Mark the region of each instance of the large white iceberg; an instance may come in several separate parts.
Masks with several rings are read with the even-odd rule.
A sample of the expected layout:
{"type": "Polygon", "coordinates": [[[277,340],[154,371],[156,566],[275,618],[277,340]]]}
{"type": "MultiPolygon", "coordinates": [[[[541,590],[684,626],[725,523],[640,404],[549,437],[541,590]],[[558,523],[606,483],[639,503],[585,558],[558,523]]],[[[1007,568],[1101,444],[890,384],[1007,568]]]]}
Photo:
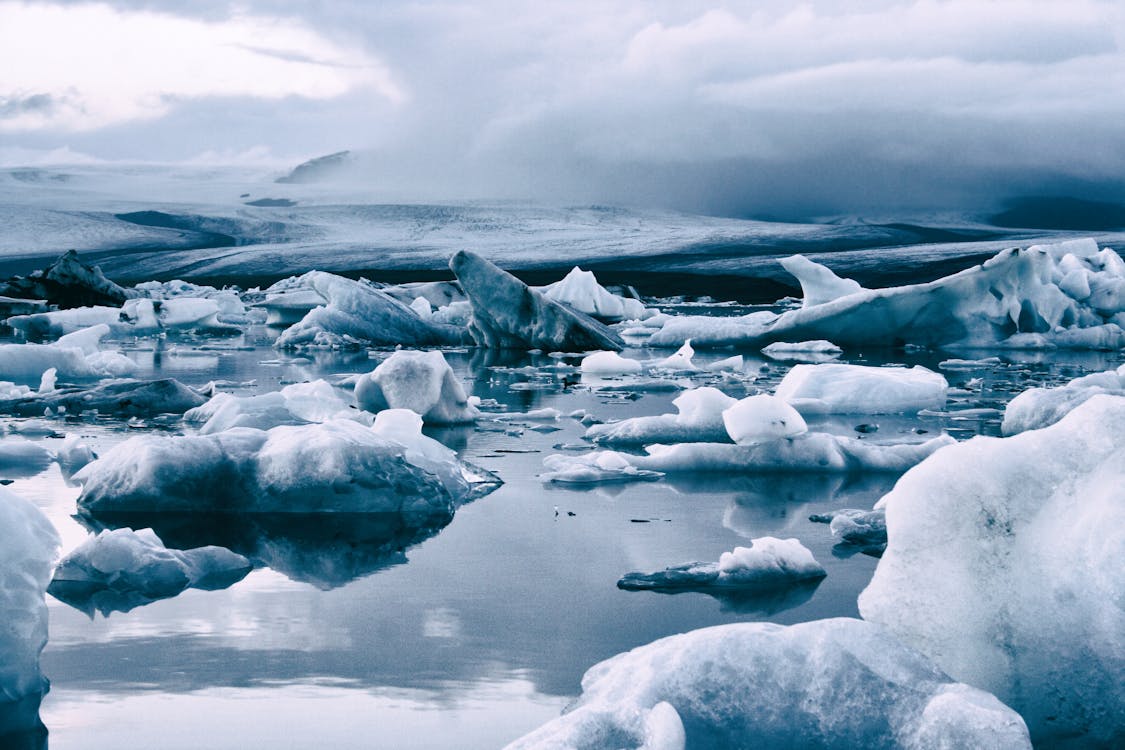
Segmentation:
{"type": "MultiPolygon", "coordinates": [[[[1110,248],[1100,249],[1093,239],[1005,250],[982,264],[932,282],[875,290],[859,290],[836,297],[844,288],[813,284],[812,304],[776,315],[761,311],[739,318],[716,319],[698,316],[674,318],[648,340],[651,346],[678,346],[690,337],[696,346],[763,345],[776,341],[829,340],[844,346],[897,346],[908,344],[954,348],[988,347],[1037,348],[1053,347],[1115,349],[1125,346],[1125,261],[1110,248]]],[[[812,268],[802,268],[802,282],[809,277],[812,268]]]]}
{"type": "Polygon", "coordinates": [[[253,567],[248,559],[222,547],[209,546],[186,550],[168,549],[152,529],[124,529],[104,530],[91,537],[61,560],[56,568],[50,589],[51,594],[91,614],[95,608],[105,614],[114,611],[126,611],[136,606],[177,595],[189,587],[207,589],[224,588],[242,579],[253,567]]]}
{"type": "Polygon", "coordinates": [[[941,409],[945,404],[949,382],[941,375],[921,366],[909,368],[872,367],[838,363],[808,365],[795,365],[785,376],[774,392],[777,397],[788,402],[804,414],[880,414],[916,412],[926,409],[941,409]]]}
{"type": "Polygon", "coordinates": [[[88,511],[281,512],[444,512],[495,487],[498,480],[460,461],[452,450],[421,434],[421,418],[407,410],[387,410],[379,414],[371,428],[347,419],[306,425],[274,427],[268,431],[239,427],[213,434],[169,437],[152,435],[137,436],[119,444],[74,475],[84,486],[77,503],[88,511]]]}
{"type": "Polygon", "coordinates": [[[624,298],[613,294],[600,285],[592,272],[583,270],[576,266],[561,280],[540,289],[547,298],[563,303],[578,311],[603,321],[615,322],[627,319],[639,319],[646,316],[645,306],[639,300],[624,298]]]}
{"type": "MultiPolygon", "coordinates": [[[[47,640],[47,625],[48,615],[44,595],[51,577],[60,542],[59,536],[46,516],[32,503],[4,488],[0,488],[0,716],[5,715],[4,704],[13,704],[46,692],[48,683],[39,670],[39,656],[47,640]]],[[[0,735],[5,729],[12,731],[30,727],[0,727],[0,735]]],[[[17,718],[24,712],[16,712],[17,718]]]]}
{"type": "Polygon", "coordinates": [[[1037,742],[1084,746],[1120,746],[1125,736],[1125,525],[1125,398],[1098,394],[1052,426],[1006,438],[978,437],[942,450],[906,474],[877,506],[885,508],[888,545],[870,584],[859,597],[860,612],[926,654],[953,677],[995,693],[1024,716],[1037,742]]]}
{"type": "Polygon", "coordinates": [[[480,414],[479,409],[471,402],[462,385],[440,351],[397,351],[376,367],[373,372],[364,374],[357,379],[355,386],[355,398],[360,408],[373,413],[389,408],[407,408],[422,416],[424,422],[431,424],[455,424],[473,422],[480,414]]]}
{"type": "Polygon", "coordinates": [[[843,617],[784,627],[767,623],[743,623],[707,628],[665,638],[616,656],[589,669],[582,681],[582,696],[560,717],[508,746],[508,750],[592,750],[611,747],[680,750],[691,747],[738,748],[926,748],[1030,748],[1027,729],[1021,717],[990,694],[954,681],[877,625],[843,617]]]}
{"type": "Polygon", "coordinates": [[[369,345],[378,346],[417,346],[461,344],[467,341],[467,333],[463,329],[423,319],[414,309],[371,285],[325,272],[312,271],[299,278],[300,282],[324,302],[309,310],[300,321],[284,331],[275,344],[282,349],[301,346],[338,347],[369,345]]]}
{"type": "Polygon", "coordinates": [[[1001,428],[1004,435],[1012,435],[1031,429],[1038,429],[1053,424],[1079,405],[1098,394],[1105,394],[1125,396],[1125,364],[1115,370],[1091,374],[1077,378],[1060,387],[1052,388],[1031,388],[1017,395],[1006,407],[1001,428]]]}

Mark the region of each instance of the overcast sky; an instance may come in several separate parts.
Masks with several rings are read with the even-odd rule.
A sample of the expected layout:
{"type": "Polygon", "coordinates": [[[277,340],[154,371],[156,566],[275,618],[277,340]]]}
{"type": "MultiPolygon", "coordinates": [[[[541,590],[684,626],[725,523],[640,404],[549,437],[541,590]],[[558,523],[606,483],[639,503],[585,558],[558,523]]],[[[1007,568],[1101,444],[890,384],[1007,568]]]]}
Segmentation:
{"type": "Polygon", "coordinates": [[[661,205],[735,215],[790,215],[918,208],[958,208],[1020,194],[1067,194],[1125,200],[1125,4],[1117,0],[1000,0],[808,2],[644,2],[589,0],[553,3],[334,0],[330,2],[184,0],[169,2],[0,2],[0,160],[11,163],[80,158],[280,164],[347,148],[365,150],[364,175],[419,199],[469,197],[558,198],[661,205]]]}

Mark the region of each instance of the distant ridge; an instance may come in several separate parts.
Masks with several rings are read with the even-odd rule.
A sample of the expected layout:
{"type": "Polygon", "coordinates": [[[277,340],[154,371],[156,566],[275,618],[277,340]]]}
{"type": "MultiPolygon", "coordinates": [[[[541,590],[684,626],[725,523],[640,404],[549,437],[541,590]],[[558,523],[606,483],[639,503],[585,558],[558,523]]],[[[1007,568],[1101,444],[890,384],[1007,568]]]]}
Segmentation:
{"type": "Polygon", "coordinates": [[[352,161],[352,156],[350,150],[345,150],[309,160],[297,166],[287,175],[276,179],[275,182],[285,184],[318,182],[330,177],[342,166],[352,161]]]}

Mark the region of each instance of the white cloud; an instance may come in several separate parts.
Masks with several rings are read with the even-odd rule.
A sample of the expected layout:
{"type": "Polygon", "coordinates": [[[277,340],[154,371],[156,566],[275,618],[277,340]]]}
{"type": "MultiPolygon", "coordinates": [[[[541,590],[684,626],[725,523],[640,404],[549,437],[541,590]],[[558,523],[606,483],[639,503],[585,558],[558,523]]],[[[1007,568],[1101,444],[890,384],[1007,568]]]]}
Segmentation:
{"type": "Polygon", "coordinates": [[[370,89],[391,102],[401,102],[405,96],[384,65],[369,55],[334,42],[297,20],[250,14],[235,15],[222,20],[197,20],[164,13],[117,9],[105,4],[58,5],[0,1],[0,130],[23,131],[47,128],[76,131],[91,130],[123,122],[159,118],[184,101],[220,97],[277,100],[293,96],[322,100],[338,97],[356,89],[370,89]]]}

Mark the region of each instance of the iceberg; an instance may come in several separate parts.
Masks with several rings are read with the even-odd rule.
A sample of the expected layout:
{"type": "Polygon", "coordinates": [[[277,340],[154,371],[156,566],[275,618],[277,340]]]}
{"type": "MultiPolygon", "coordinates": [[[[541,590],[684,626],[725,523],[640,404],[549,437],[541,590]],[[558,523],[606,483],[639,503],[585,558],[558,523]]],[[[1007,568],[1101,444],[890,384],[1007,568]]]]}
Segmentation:
{"type": "Polygon", "coordinates": [[[769,589],[806,580],[824,578],[826,571],[814,558],[811,552],[795,538],[785,539],[762,537],[751,540],[748,547],[737,547],[732,551],[723,553],[717,563],[699,562],[686,563],[653,573],[633,572],[627,574],[618,581],[617,587],[626,590],[687,590],[702,591],[753,588],[769,589]]]}
{"type": "Polygon", "coordinates": [[[114,611],[128,611],[132,608],[177,595],[189,587],[210,590],[228,587],[245,577],[253,569],[249,559],[221,547],[209,546],[181,551],[167,548],[151,528],[135,531],[128,529],[104,530],[88,539],[59,562],[48,590],[53,596],[90,615],[99,610],[105,616],[114,611]]]}
{"type": "Polygon", "coordinates": [[[1125,397],[1095,395],[1052,426],[1004,438],[979,437],[941,450],[904,475],[876,507],[885,508],[888,544],[871,582],[858,599],[863,618],[878,623],[927,656],[955,678],[994,693],[1024,716],[1036,742],[1045,746],[1118,747],[1125,738],[1125,608],[1121,607],[1125,584],[1125,512],[1125,397]]]}
{"type": "Polygon", "coordinates": [[[619,351],[624,345],[617,334],[591,317],[547,297],[480,256],[466,251],[460,251],[451,258],[450,264],[471,304],[473,312],[470,331],[478,346],[489,348],[541,349],[545,351],[587,351],[594,350],[619,351]]]}
{"type": "Polygon", "coordinates": [[[869,550],[881,552],[887,541],[887,534],[885,513],[883,509],[868,510],[845,508],[831,513],[811,516],[810,521],[829,524],[832,535],[841,539],[843,543],[869,550]]]}
{"type": "Polygon", "coordinates": [[[785,627],[768,623],[741,623],[707,628],[665,638],[618,655],[589,669],[582,680],[582,695],[560,717],[507,746],[508,750],[587,749],[610,747],[638,747],[682,750],[689,747],[844,748],[1030,748],[1027,729],[1021,717],[988,693],[954,681],[878,625],[841,617],[785,627]]]}
{"type": "Polygon", "coordinates": [[[742,399],[725,409],[721,415],[723,423],[730,438],[737,444],[741,446],[753,445],[801,435],[808,432],[807,424],[800,414],[782,398],[765,394],[759,394],[742,399]]]}
{"type": "Polygon", "coordinates": [[[546,457],[542,463],[548,471],[539,476],[543,482],[574,485],[589,485],[657,480],[664,476],[661,472],[639,469],[633,465],[627,457],[614,451],[600,451],[578,456],[555,454],[546,457]]]}
{"type": "Polygon", "coordinates": [[[642,366],[639,361],[620,356],[616,351],[597,351],[584,357],[580,364],[580,369],[584,374],[593,375],[607,375],[632,374],[641,372],[642,366]]]}
{"type": "Polygon", "coordinates": [[[592,272],[582,270],[576,266],[562,280],[538,289],[548,298],[567,305],[573,309],[604,322],[618,322],[628,319],[640,319],[646,317],[646,309],[639,300],[620,297],[613,294],[599,284],[592,272]]]}
{"type": "Polygon", "coordinates": [[[397,351],[376,367],[373,372],[360,375],[355,384],[355,399],[360,408],[373,413],[389,408],[407,408],[420,415],[426,424],[458,424],[474,422],[480,413],[440,351],[397,351]]]}
{"type": "Polygon", "coordinates": [[[40,473],[55,460],[55,455],[40,444],[18,436],[0,438],[0,474],[7,478],[35,476],[40,473]]]}
{"type": "Polygon", "coordinates": [[[39,656],[47,640],[48,613],[44,595],[53,570],[60,542],[58,534],[46,516],[32,503],[5,488],[0,488],[0,723],[0,738],[11,733],[34,731],[40,727],[37,713],[39,700],[48,690],[48,682],[40,673],[39,656]]]}
{"type": "Polygon", "coordinates": [[[76,251],[70,249],[46,269],[34,272],[25,277],[16,277],[8,280],[0,289],[0,294],[23,298],[41,299],[62,308],[73,308],[92,305],[120,305],[138,293],[123,288],[106,278],[98,266],[87,266],[81,262],[76,251]]]}
{"type": "Polygon", "coordinates": [[[311,271],[299,279],[324,302],[308,311],[301,320],[283,332],[275,344],[280,348],[295,348],[301,346],[344,348],[363,346],[411,346],[456,345],[465,343],[468,337],[463,329],[423,319],[412,308],[369,284],[320,271],[311,271]]]}
{"type": "Polygon", "coordinates": [[[43,393],[31,393],[9,397],[0,397],[0,413],[25,417],[45,415],[49,413],[75,415],[88,412],[125,417],[149,417],[161,414],[182,414],[203,404],[207,400],[200,393],[174,379],[154,380],[117,379],[104,382],[90,388],[62,387],[43,393]]]}
{"type": "Polygon", "coordinates": [[[27,382],[40,382],[43,372],[53,368],[59,377],[72,378],[88,378],[117,377],[130,373],[135,369],[135,365],[129,358],[115,352],[96,352],[88,355],[79,347],[48,344],[27,343],[23,344],[0,344],[0,377],[27,382]]]}
{"type": "Polygon", "coordinates": [[[858,283],[851,279],[840,277],[824,265],[812,261],[800,254],[779,260],[779,262],[785,270],[798,280],[802,289],[803,307],[812,307],[865,291],[858,283]]]}
{"type": "Polygon", "coordinates": [[[1008,436],[1033,429],[1038,429],[1052,425],[1078,406],[1098,394],[1125,396],[1125,364],[1114,370],[1091,374],[1074,379],[1062,386],[1054,388],[1033,388],[1023,391],[1010,401],[1005,409],[1001,429],[1003,434],[1008,436]]]}
{"type": "Polygon", "coordinates": [[[828,340],[843,346],[899,347],[908,344],[956,349],[981,347],[1118,349],[1125,346],[1125,331],[1121,326],[1125,309],[1125,262],[1111,248],[1099,249],[1094,239],[1085,239],[1002,251],[984,263],[932,282],[883,289],[861,290],[835,297],[836,288],[820,296],[821,286],[805,307],[780,313],[759,312],[715,324],[714,319],[700,316],[673,318],[649,339],[650,346],[679,346],[689,336],[697,346],[764,345],[778,341],[828,340]],[[1076,271],[1088,281],[1091,292],[1088,297],[1072,282],[1076,271]]]}
{"type": "Polygon", "coordinates": [[[821,340],[814,341],[794,342],[775,342],[761,349],[761,352],[772,359],[779,360],[805,361],[812,363],[829,361],[838,357],[842,354],[842,349],[829,341],[821,340]]]}
{"type": "Polygon", "coordinates": [[[679,413],[630,418],[618,422],[591,425],[584,436],[595,443],[613,446],[635,446],[658,443],[721,442],[730,440],[723,419],[723,411],[736,403],[735,399],[712,387],[703,387],[683,392],[672,401],[679,413]]]}
{"type": "Polygon", "coordinates": [[[927,409],[940,409],[945,406],[948,383],[942,375],[920,366],[908,368],[872,367],[838,363],[795,365],[785,376],[775,391],[775,396],[788,402],[804,414],[877,414],[912,413],[927,409]]]}
{"type": "Polygon", "coordinates": [[[345,401],[334,387],[324,380],[317,380],[312,382],[291,384],[273,392],[242,397],[227,393],[217,393],[209,400],[184,412],[184,421],[191,423],[202,423],[199,434],[208,435],[239,427],[267,429],[281,425],[325,422],[334,419],[351,419],[364,422],[364,416],[345,401]]]}
{"type": "Polygon", "coordinates": [[[442,512],[495,489],[498,479],[459,460],[453,451],[421,434],[422,418],[406,409],[381,411],[372,427],[341,419],[305,425],[280,426],[267,430],[239,427],[208,435],[168,436],[142,435],[122,442],[73,476],[84,485],[77,504],[87,512],[134,511],[253,513],[258,512],[442,512]]]}

